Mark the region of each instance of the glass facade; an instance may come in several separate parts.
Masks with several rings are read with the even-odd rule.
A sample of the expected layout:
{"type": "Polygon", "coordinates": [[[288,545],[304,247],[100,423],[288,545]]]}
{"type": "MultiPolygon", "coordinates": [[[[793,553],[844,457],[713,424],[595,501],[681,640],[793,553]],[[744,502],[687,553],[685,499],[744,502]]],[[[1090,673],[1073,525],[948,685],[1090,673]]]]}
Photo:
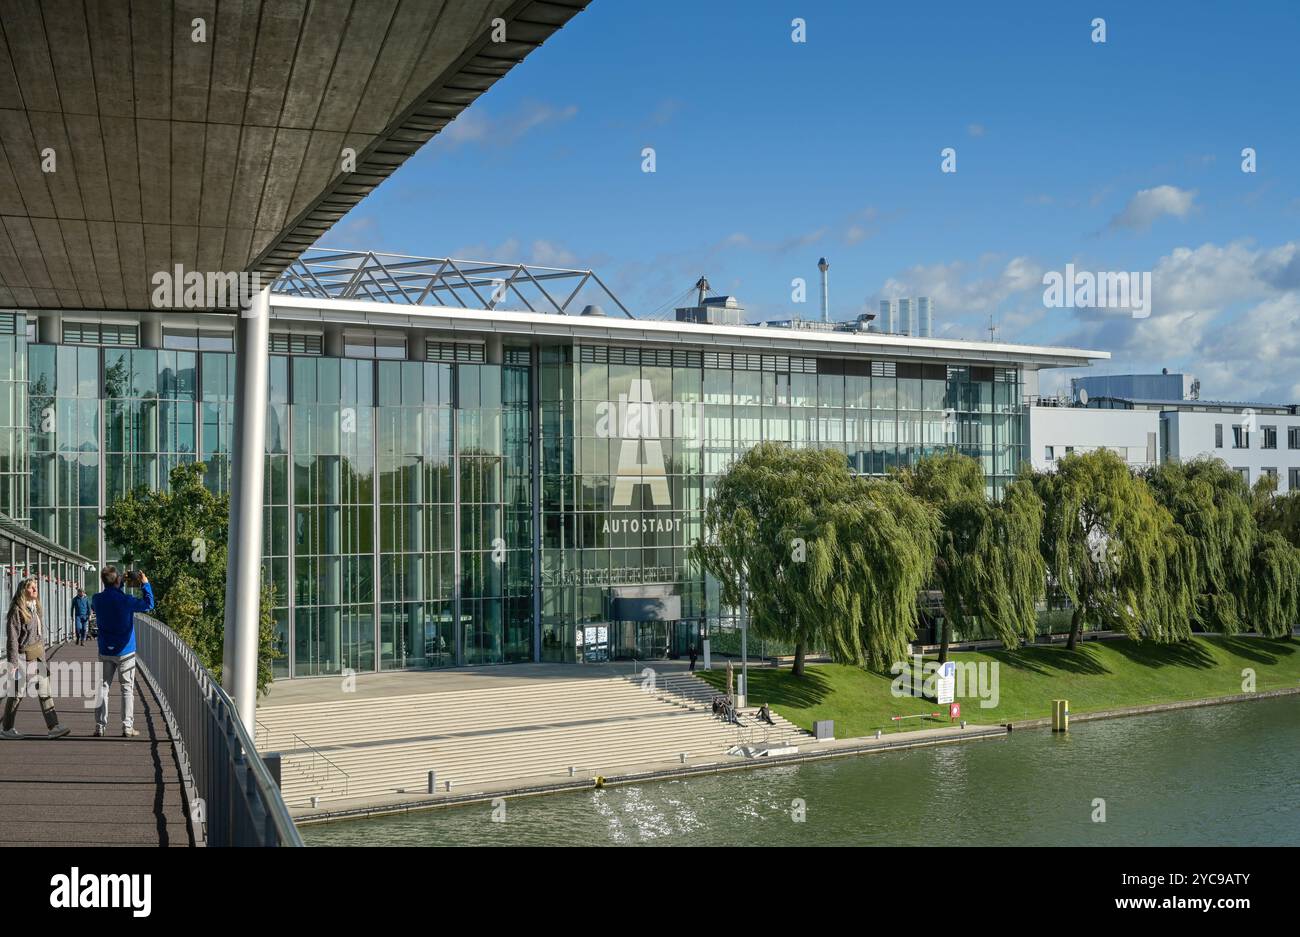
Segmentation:
{"type": "Polygon", "coordinates": [[[29,483],[27,390],[27,350],[25,317],[13,314],[0,314],[0,513],[25,524],[29,519],[29,483]]]}
{"type": "Polygon", "coordinates": [[[594,657],[680,655],[699,634],[734,628],[735,611],[721,607],[717,591],[688,561],[688,545],[701,535],[702,509],[719,476],[736,457],[762,439],[841,451],[856,474],[881,476],[937,451],[954,449],[980,459],[992,497],[1011,480],[1026,456],[1019,370],[899,362],[579,345],[542,348],[540,362],[541,486],[541,657],[553,661],[592,659],[591,640],[606,643],[594,657]],[[628,606],[645,618],[620,620],[628,606]]]}
{"type": "MultiPolygon", "coordinates": [[[[721,471],[760,439],[839,450],[859,474],[878,475],[951,447],[981,460],[991,495],[1009,482],[1026,456],[1019,370],[845,357],[809,357],[561,342],[500,346],[496,354],[435,337],[422,349],[403,339],[356,346],[351,357],[319,356],[320,343],[281,343],[269,363],[263,577],[274,586],[280,677],[534,661],[571,662],[681,654],[700,634],[730,631],[734,611],[719,606],[717,590],[689,561],[689,544],[701,534],[702,509],[721,471]],[[426,360],[396,360],[387,350],[400,347],[426,360]]],[[[208,464],[207,483],[220,492],[229,488],[235,372],[233,354],[202,345],[159,349],[29,343],[19,314],[7,335],[0,319],[0,498],[42,534],[103,563],[116,557],[99,530],[101,507],[140,484],[165,487],[171,466],[198,458],[208,464]]]]}

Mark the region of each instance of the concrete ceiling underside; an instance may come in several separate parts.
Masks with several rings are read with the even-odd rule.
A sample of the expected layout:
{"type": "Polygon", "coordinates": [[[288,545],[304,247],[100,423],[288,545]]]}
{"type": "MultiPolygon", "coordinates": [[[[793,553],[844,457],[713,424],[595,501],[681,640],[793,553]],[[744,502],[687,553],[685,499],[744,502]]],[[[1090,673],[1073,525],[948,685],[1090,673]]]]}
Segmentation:
{"type": "Polygon", "coordinates": [[[158,271],[258,272],[269,282],[385,178],[528,54],[588,4],[587,0],[25,0],[0,1],[0,306],[16,308],[151,309],[152,277],[158,271]],[[494,19],[505,20],[505,41],[494,41],[494,19]],[[207,42],[195,42],[195,19],[203,19],[207,42]],[[348,149],[355,153],[355,170],[343,172],[348,149]]]}

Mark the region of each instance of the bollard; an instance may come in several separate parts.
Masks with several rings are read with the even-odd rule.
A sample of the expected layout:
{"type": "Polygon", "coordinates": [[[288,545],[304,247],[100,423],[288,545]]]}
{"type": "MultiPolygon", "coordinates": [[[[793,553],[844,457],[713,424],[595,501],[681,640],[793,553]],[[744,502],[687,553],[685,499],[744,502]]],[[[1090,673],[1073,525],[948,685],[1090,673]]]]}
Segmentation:
{"type": "Polygon", "coordinates": [[[875,737],[878,741],[882,736],[882,730],[878,728],[875,733],[875,737]]]}
{"type": "Polygon", "coordinates": [[[427,775],[427,793],[432,794],[436,793],[436,771],[429,771],[427,775]]]}
{"type": "Polygon", "coordinates": [[[314,809],[319,807],[320,800],[319,796],[311,796],[311,805],[314,809]]]}
{"type": "Polygon", "coordinates": [[[577,770],[575,766],[570,766],[568,769],[568,773],[571,778],[576,776],[576,770],[577,770]]]}
{"type": "Polygon", "coordinates": [[[679,753],[680,763],[685,764],[688,758],[688,753],[684,752],[679,753]]]}
{"type": "Polygon", "coordinates": [[[963,719],[960,723],[960,727],[961,729],[965,729],[967,725],[967,722],[963,719]]]}
{"type": "Polygon", "coordinates": [[[452,780],[445,780],[445,792],[451,792],[452,788],[452,780]]]}
{"type": "Polygon", "coordinates": [[[1068,731],[1068,719],[1069,715],[1068,704],[1068,700],[1060,699],[1052,700],[1052,732],[1064,732],[1068,731]]]}

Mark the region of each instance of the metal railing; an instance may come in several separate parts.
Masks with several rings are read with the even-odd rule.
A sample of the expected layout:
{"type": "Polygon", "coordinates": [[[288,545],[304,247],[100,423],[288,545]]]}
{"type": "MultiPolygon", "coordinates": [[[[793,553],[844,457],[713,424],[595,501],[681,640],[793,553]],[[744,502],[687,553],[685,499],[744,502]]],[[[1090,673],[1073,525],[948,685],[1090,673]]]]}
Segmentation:
{"type": "Polygon", "coordinates": [[[302,841],[275,782],[239,718],[234,703],[188,645],[171,628],[147,615],[138,613],[134,616],[138,659],[143,674],[158,697],[172,735],[187,786],[192,786],[191,813],[197,835],[213,846],[303,846],[302,841]]]}
{"type": "MultiPolygon", "coordinates": [[[[329,759],[317,748],[297,734],[293,732],[292,737],[295,743],[293,751],[297,752],[299,748],[299,743],[311,753],[311,761],[308,767],[309,777],[313,783],[319,786],[324,786],[329,776],[329,768],[341,774],[343,781],[343,796],[347,796],[350,782],[350,775],[329,759]],[[323,769],[324,780],[317,775],[317,760],[328,766],[323,769]]],[[[303,767],[299,761],[298,766],[303,767]]]]}
{"type": "Polygon", "coordinates": [[[71,616],[71,602],[78,586],[83,585],[93,565],[89,559],[63,547],[5,515],[0,513],[0,591],[6,606],[24,579],[33,578],[37,581],[39,599],[44,612],[45,642],[51,649],[74,638],[74,627],[71,616]]]}

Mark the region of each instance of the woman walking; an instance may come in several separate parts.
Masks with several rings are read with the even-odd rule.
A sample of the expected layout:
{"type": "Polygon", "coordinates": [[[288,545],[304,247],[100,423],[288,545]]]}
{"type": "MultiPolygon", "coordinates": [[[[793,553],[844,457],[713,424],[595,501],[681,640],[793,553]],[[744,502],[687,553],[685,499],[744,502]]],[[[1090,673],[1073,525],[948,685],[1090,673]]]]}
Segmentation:
{"type": "Polygon", "coordinates": [[[12,599],[6,622],[6,659],[15,679],[11,683],[12,693],[6,698],[0,728],[0,738],[13,739],[24,738],[14,728],[17,711],[25,692],[18,689],[17,673],[25,660],[31,679],[35,684],[50,739],[60,738],[69,734],[70,729],[60,724],[50,693],[48,677],[44,672],[46,652],[43,629],[43,612],[39,598],[38,583],[34,577],[22,581],[12,599]]]}

